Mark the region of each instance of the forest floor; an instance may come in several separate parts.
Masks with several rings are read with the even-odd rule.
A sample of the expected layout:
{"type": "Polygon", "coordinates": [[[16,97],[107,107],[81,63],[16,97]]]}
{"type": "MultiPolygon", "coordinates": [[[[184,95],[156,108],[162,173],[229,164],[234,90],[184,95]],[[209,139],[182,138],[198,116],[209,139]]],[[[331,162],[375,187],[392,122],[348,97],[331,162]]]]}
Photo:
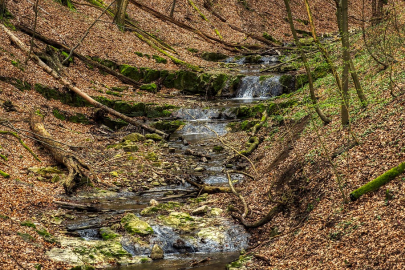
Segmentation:
{"type": "MultiPolygon", "coordinates": [[[[351,267],[355,269],[404,269],[405,200],[405,179],[402,175],[377,191],[364,196],[356,202],[344,204],[337,184],[336,171],[343,180],[346,194],[402,162],[405,156],[404,131],[404,96],[392,97],[389,91],[389,70],[380,70],[363,50],[362,40],[354,42],[355,61],[369,102],[367,109],[361,107],[352,88],[351,127],[360,144],[344,151],[339,151],[354,142],[348,130],[341,128],[338,97],[331,74],[319,80],[315,84],[321,107],[333,120],[324,127],[311,111],[307,98],[307,86],[290,95],[275,99],[279,103],[294,99],[298,105],[286,109],[279,115],[272,117],[258,135],[263,141],[251,157],[257,172],[250,167],[249,172],[256,175],[255,181],[245,181],[239,186],[250,208],[249,221],[256,221],[276,204],[271,201],[287,200],[287,208],[270,222],[260,228],[247,230],[252,234],[251,246],[256,247],[247,254],[247,269],[341,269],[351,267]],[[333,156],[334,169],[326,157],[333,156]]],[[[101,189],[125,184],[128,179],[137,180],[130,185],[135,191],[145,185],[153,168],[152,161],[140,154],[135,161],[115,160],[123,152],[105,148],[120,141],[121,137],[104,138],[97,133],[98,127],[63,121],[51,116],[55,108],[74,114],[81,113],[91,117],[95,108],[85,107],[72,107],[55,100],[47,100],[31,87],[23,91],[4,81],[0,81],[0,130],[18,131],[25,143],[40,158],[40,164],[13,136],[0,135],[0,154],[5,155],[8,161],[0,159],[0,170],[10,174],[9,178],[0,177],[0,269],[33,269],[39,265],[44,269],[69,269],[68,265],[52,261],[45,256],[46,251],[57,245],[49,237],[62,234],[63,229],[54,219],[60,215],[53,201],[59,200],[64,191],[60,183],[39,177],[28,168],[58,165],[46,149],[31,138],[29,116],[33,108],[40,108],[45,115],[45,126],[55,139],[71,146],[94,167],[99,183],[94,184],[101,189]],[[134,170],[131,175],[112,176],[112,172],[124,166],[131,167],[135,163],[147,169],[134,170]],[[12,101],[13,109],[4,105],[6,101],[12,101]]],[[[108,16],[104,16],[77,50],[81,53],[135,66],[171,70],[181,68],[169,60],[167,64],[158,63],[152,58],[136,56],[135,52],[165,57],[132,35],[119,31],[108,16]]],[[[184,97],[175,89],[163,89],[157,95],[129,87],[119,97],[107,93],[111,88],[126,86],[111,75],[101,75],[96,69],[90,70],[83,62],[76,61],[63,71],[67,77],[88,94],[137,102],[152,102],[159,105],[169,104],[181,107],[205,107],[210,104],[199,98],[184,97]]],[[[221,13],[226,15],[229,23],[260,35],[266,31],[280,41],[290,42],[290,38],[281,1],[252,1],[249,11],[238,2],[217,1],[216,6],[221,13]]],[[[130,5],[128,15],[140,23],[141,27],[157,35],[176,48],[181,59],[207,70],[218,67],[218,63],[202,60],[199,52],[212,51],[230,54],[225,48],[208,42],[185,30],[158,20],[149,14],[130,5]],[[190,48],[197,49],[198,53],[190,52],[190,48]]],[[[101,11],[88,6],[81,0],[74,12],[55,2],[47,0],[40,3],[38,32],[71,47],[101,11]]],[[[18,79],[32,86],[39,83],[51,87],[63,88],[60,84],[31,61],[24,65],[26,55],[13,45],[5,33],[0,33],[0,76],[18,79]]],[[[314,0],[314,14],[320,33],[336,32],[333,7],[314,0]]],[[[33,14],[31,1],[9,1],[8,9],[16,17],[9,22],[32,25],[33,14]]],[[[206,10],[201,8],[227,41],[243,43],[258,43],[245,35],[231,29],[206,10]]],[[[176,9],[175,18],[202,29],[212,29],[212,25],[200,18],[185,2],[176,9]]],[[[237,210],[244,208],[236,196],[228,194],[209,195],[225,210],[232,204],[237,210]]],[[[239,150],[248,138],[248,133],[241,131],[223,136],[225,140],[239,150]]],[[[151,146],[139,145],[139,152],[156,152],[163,162],[177,163],[161,153],[163,145],[158,143],[151,146]]],[[[394,65],[399,88],[403,87],[404,63],[403,59],[394,65]]],[[[164,1],[149,1],[148,5],[166,14],[168,4],[164,1]]],[[[15,34],[28,46],[30,39],[25,34],[15,30],[15,34]]],[[[352,1],[353,17],[360,14],[359,5],[352,1]]],[[[34,51],[44,51],[44,44],[37,42],[34,51]]],[[[305,14],[298,11],[295,18],[305,20],[305,14]]],[[[302,29],[308,31],[307,25],[301,24],[302,29]]]]}

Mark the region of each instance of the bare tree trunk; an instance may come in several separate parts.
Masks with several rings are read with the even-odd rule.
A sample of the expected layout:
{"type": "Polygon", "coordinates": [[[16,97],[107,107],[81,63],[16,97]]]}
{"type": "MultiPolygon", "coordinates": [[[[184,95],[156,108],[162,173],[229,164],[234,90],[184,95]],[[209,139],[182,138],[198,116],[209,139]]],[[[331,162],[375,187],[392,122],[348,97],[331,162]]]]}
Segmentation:
{"type": "Polygon", "coordinates": [[[343,66],[344,64],[342,75],[342,102],[341,109],[342,125],[349,125],[349,114],[348,110],[349,104],[349,97],[348,91],[349,85],[348,78],[349,80],[350,60],[350,54],[349,49],[350,47],[348,31],[348,0],[341,0],[340,4],[341,12],[341,32],[342,40],[343,56],[342,54],[343,62],[343,66]]]}
{"type": "Polygon", "coordinates": [[[300,52],[301,58],[304,64],[305,69],[307,74],[311,100],[314,106],[317,113],[324,123],[324,124],[328,124],[331,120],[324,115],[318,106],[314,90],[313,81],[309,64],[305,54],[299,41],[294,25],[291,10],[289,3],[289,0],[284,0],[285,5],[291,30],[292,33],[296,44],[300,52]]]}
{"type": "Polygon", "coordinates": [[[170,17],[173,17],[176,3],[176,0],[173,0],[173,1],[170,13],[170,17]]]}
{"type": "Polygon", "coordinates": [[[126,11],[129,1],[130,0],[117,0],[116,8],[115,13],[114,21],[123,32],[125,24],[125,19],[126,11]]]}

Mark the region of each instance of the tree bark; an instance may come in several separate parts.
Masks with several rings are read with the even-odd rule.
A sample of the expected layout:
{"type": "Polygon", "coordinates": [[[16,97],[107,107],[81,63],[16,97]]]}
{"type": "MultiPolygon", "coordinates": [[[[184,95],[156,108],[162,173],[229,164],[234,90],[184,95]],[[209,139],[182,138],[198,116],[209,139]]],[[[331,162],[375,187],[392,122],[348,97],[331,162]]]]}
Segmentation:
{"type": "MultiPolygon", "coordinates": [[[[52,76],[69,89],[74,92],[85,100],[92,105],[96,107],[100,108],[113,115],[129,123],[142,128],[150,132],[157,133],[166,139],[170,136],[168,134],[139,122],[132,118],[118,112],[96,101],[71,83],[66,79],[62,77],[55,71],[44,63],[40,58],[33,53],[32,59],[46,72],[52,76]]],[[[24,44],[4,26],[5,25],[0,24],[0,28],[2,28],[8,35],[13,42],[22,50],[28,53],[28,50],[24,44]]]]}
{"type": "Polygon", "coordinates": [[[69,172],[68,176],[64,180],[63,185],[65,189],[66,194],[71,194],[82,182],[84,178],[90,181],[90,177],[91,171],[90,167],[84,163],[81,159],[77,157],[69,150],[65,149],[63,145],[53,139],[46,129],[43,122],[43,118],[39,110],[32,110],[30,118],[30,122],[31,128],[35,134],[35,136],[43,145],[47,149],[48,149],[57,162],[66,166],[69,172]]]}
{"type": "Polygon", "coordinates": [[[324,123],[324,124],[328,124],[331,120],[324,115],[318,106],[314,90],[313,81],[311,73],[309,64],[305,54],[299,41],[294,25],[291,10],[289,3],[289,0],[284,0],[285,5],[291,30],[292,33],[296,44],[300,52],[301,58],[304,64],[305,69],[308,77],[308,83],[310,91],[310,94],[311,100],[318,115],[324,123]]]}
{"type": "Polygon", "coordinates": [[[174,12],[176,4],[176,0],[173,0],[173,1],[170,13],[170,17],[172,17],[173,19],[174,13],[174,12]]]}
{"type": "Polygon", "coordinates": [[[342,125],[349,125],[349,114],[348,110],[349,104],[349,92],[348,94],[349,83],[348,78],[349,80],[350,60],[350,54],[349,50],[350,46],[349,40],[348,25],[348,0],[341,0],[340,4],[341,12],[341,30],[342,42],[343,56],[342,54],[343,61],[342,84],[342,96],[341,115],[342,125]]]}
{"type": "Polygon", "coordinates": [[[122,31],[124,31],[125,21],[125,17],[126,11],[129,1],[130,0],[117,0],[116,8],[115,13],[114,21],[122,31]]]}
{"type": "Polygon", "coordinates": [[[397,166],[389,170],[383,174],[366,184],[361,187],[350,193],[350,199],[353,201],[357,200],[360,197],[366,193],[374,191],[378,189],[389,182],[394,179],[405,171],[405,161],[397,166]]]}

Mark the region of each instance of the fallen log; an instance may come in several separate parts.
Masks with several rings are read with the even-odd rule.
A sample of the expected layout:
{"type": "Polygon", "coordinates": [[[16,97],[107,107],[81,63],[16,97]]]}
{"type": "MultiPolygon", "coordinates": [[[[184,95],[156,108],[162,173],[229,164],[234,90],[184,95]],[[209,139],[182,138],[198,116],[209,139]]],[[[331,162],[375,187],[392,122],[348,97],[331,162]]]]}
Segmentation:
{"type": "Polygon", "coordinates": [[[92,206],[68,202],[58,201],[54,201],[54,203],[58,205],[62,208],[75,210],[93,212],[98,212],[102,211],[102,210],[96,207],[92,206]]]}
{"type": "MultiPolygon", "coordinates": [[[[100,63],[89,58],[74,51],[73,55],[85,63],[89,65],[97,68],[115,77],[124,83],[132,85],[138,87],[142,85],[141,83],[125,76],[118,72],[112,69],[105,66],[100,63]]],[[[36,32],[35,34],[35,38],[49,45],[66,52],[70,52],[70,48],[54,40],[48,38],[36,32]]],[[[21,24],[20,24],[15,27],[23,32],[31,36],[34,34],[33,30],[21,24]]]]}
{"type": "Polygon", "coordinates": [[[73,153],[69,150],[65,149],[63,144],[60,143],[53,139],[46,129],[44,125],[43,118],[39,110],[32,110],[30,118],[30,124],[31,128],[35,134],[34,136],[38,139],[45,148],[49,150],[51,154],[55,159],[59,163],[65,165],[69,172],[68,176],[64,179],[63,184],[66,194],[71,194],[77,186],[81,184],[83,179],[86,179],[90,181],[92,172],[90,167],[73,153]]]}
{"type": "Polygon", "coordinates": [[[267,120],[268,117],[267,112],[266,110],[265,110],[262,115],[261,121],[255,125],[252,129],[252,136],[256,136],[261,127],[262,127],[267,120]]]}
{"type": "Polygon", "coordinates": [[[388,183],[392,180],[394,179],[405,171],[405,161],[397,166],[387,171],[383,174],[359,188],[350,193],[350,200],[355,201],[360,197],[366,193],[374,191],[378,189],[382,186],[388,183]]]}
{"type": "MultiPolygon", "coordinates": [[[[34,61],[36,63],[46,72],[52,76],[56,79],[62,84],[74,92],[85,100],[92,105],[96,107],[100,108],[113,115],[131,124],[142,128],[150,132],[159,134],[166,139],[170,136],[169,135],[157,129],[151,127],[139,122],[132,118],[118,112],[96,101],[88,95],[75,86],[70,82],[66,79],[62,77],[54,70],[47,65],[37,56],[34,53],[31,57],[34,61]]],[[[22,50],[28,54],[28,50],[26,47],[11,31],[7,29],[4,25],[0,24],[0,28],[2,28],[13,42],[22,50]]]]}

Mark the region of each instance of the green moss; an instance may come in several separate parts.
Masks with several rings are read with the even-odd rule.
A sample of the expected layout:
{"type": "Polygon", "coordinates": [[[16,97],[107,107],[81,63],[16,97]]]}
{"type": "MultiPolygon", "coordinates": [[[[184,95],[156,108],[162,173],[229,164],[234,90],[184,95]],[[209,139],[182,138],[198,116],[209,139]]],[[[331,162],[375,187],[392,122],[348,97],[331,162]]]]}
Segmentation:
{"type": "Polygon", "coordinates": [[[102,59],[98,57],[94,56],[96,57],[91,57],[92,60],[97,62],[109,68],[114,70],[118,70],[120,67],[116,62],[106,59],[102,59]]]}
{"type": "Polygon", "coordinates": [[[153,55],[152,58],[158,63],[168,64],[167,63],[167,59],[164,58],[157,55],[153,55]]]}
{"type": "Polygon", "coordinates": [[[153,134],[146,134],[145,137],[147,139],[151,139],[155,141],[162,141],[163,139],[161,136],[155,133],[151,133],[153,134]]]}
{"type": "Polygon", "coordinates": [[[277,44],[282,44],[282,42],[280,42],[280,41],[276,39],[272,36],[266,32],[264,32],[262,36],[266,39],[273,42],[277,44]]]}
{"type": "Polygon", "coordinates": [[[76,10],[76,9],[71,0],[55,0],[56,2],[61,4],[67,7],[71,10],[76,10]]]}
{"type": "Polygon", "coordinates": [[[176,209],[181,207],[181,204],[177,202],[169,202],[165,203],[161,203],[156,206],[154,206],[148,207],[142,210],[141,213],[142,216],[148,216],[164,211],[176,209]]]}
{"type": "Polygon", "coordinates": [[[192,53],[198,53],[198,50],[194,48],[187,48],[188,51],[192,53]]]}
{"type": "Polygon", "coordinates": [[[255,125],[260,122],[258,121],[244,120],[246,121],[241,122],[240,127],[241,130],[245,131],[249,130],[255,125]]]}
{"type": "Polygon", "coordinates": [[[161,72],[158,70],[149,69],[146,69],[142,70],[142,72],[144,74],[143,81],[143,82],[148,83],[158,80],[161,76],[161,72]]]}
{"type": "Polygon", "coordinates": [[[220,145],[216,145],[213,147],[213,151],[217,153],[222,152],[224,149],[224,147],[220,145]]]}
{"type": "Polygon", "coordinates": [[[248,55],[250,56],[246,56],[245,59],[245,63],[257,64],[261,62],[262,56],[260,55],[248,55]]]}
{"type": "Polygon", "coordinates": [[[176,121],[163,121],[155,122],[152,126],[160,130],[164,131],[168,133],[172,133],[177,130],[180,126],[185,125],[185,123],[179,120],[174,120],[176,121]]]}
{"type": "Polygon", "coordinates": [[[159,158],[157,154],[153,152],[148,152],[146,156],[144,157],[148,160],[153,161],[155,162],[158,161],[159,158]]]}
{"type": "Polygon", "coordinates": [[[130,214],[126,214],[121,220],[122,225],[123,224],[126,231],[131,234],[147,235],[153,233],[153,229],[151,228],[149,224],[144,221],[141,220],[133,214],[129,213],[130,214]]]}
{"type": "Polygon", "coordinates": [[[114,86],[116,87],[111,87],[111,90],[114,91],[118,92],[122,92],[126,90],[128,90],[129,87],[127,86],[122,86],[118,87],[120,86],[114,86]]]}
{"type": "Polygon", "coordinates": [[[21,91],[28,90],[29,90],[33,87],[28,82],[24,81],[14,78],[8,77],[4,77],[0,76],[0,81],[3,81],[12,85],[21,91]]]}
{"type": "Polygon", "coordinates": [[[140,57],[143,57],[145,55],[143,53],[139,52],[135,52],[136,55],[140,57]]]}
{"type": "Polygon", "coordinates": [[[243,155],[247,156],[251,154],[258,146],[259,145],[259,141],[258,137],[251,137],[247,143],[247,145],[246,143],[247,149],[240,152],[243,155]]]}
{"type": "Polygon", "coordinates": [[[30,227],[36,229],[36,226],[33,222],[29,221],[24,221],[19,224],[22,226],[30,227]]]}
{"type": "Polygon", "coordinates": [[[283,93],[290,93],[294,91],[295,89],[294,81],[294,77],[292,75],[288,74],[284,74],[280,77],[279,82],[283,88],[283,93]]]}
{"type": "Polygon", "coordinates": [[[145,84],[141,86],[140,85],[140,89],[148,92],[155,93],[156,93],[157,89],[157,85],[154,83],[150,83],[152,84],[145,84]]]}
{"type": "Polygon", "coordinates": [[[57,88],[52,88],[45,86],[41,84],[35,84],[34,89],[43,96],[47,99],[51,99],[58,100],[65,104],[76,107],[80,107],[87,106],[90,104],[87,102],[82,98],[73,92],[70,91],[60,90],[57,88]]]}
{"type": "Polygon", "coordinates": [[[259,77],[259,81],[261,82],[274,77],[274,75],[263,75],[259,77]]]}
{"type": "Polygon", "coordinates": [[[386,184],[404,172],[405,168],[405,162],[389,170],[383,174],[366,184],[361,187],[350,193],[350,197],[352,201],[356,200],[361,196],[366,193],[374,191],[378,189],[382,186],[386,184]]]}
{"type": "Polygon", "coordinates": [[[107,89],[106,94],[115,96],[120,97],[122,97],[122,94],[117,93],[109,90],[108,91],[107,89]]]}
{"type": "Polygon", "coordinates": [[[88,120],[87,116],[81,113],[75,113],[77,114],[68,117],[68,121],[70,122],[84,124],[89,124],[89,120],[88,120]]]}
{"type": "Polygon", "coordinates": [[[142,80],[144,76],[142,72],[138,68],[128,65],[122,65],[118,68],[120,69],[120,73],[124,75],[125,76],[137,81],[142,80]]]}
{"type": "Polygon", "coordinates": [[[66,116],[62,113],[56,108],[52,111],[54,116],[58,119],[62,120],[62,121],[66,120],[66,116]]]}
{"type": "Polygon", "coordinates": [[[100,233],[103,239],[103,240],[107,240],[114,239],[120,236],[120,235],[114,232],[111,228],[107,227],[104,227],[100,229],[100,233]]]}
{"type": "Polygon", "coordinates": [[[208,61],[218,62],[218,61],[226,59],[228,56],[224,54],[220,53],[210,52],[203,52],[201,57],[205,60],[208,61]]]}
{"type": "Polygon", "coordinates": [[[34,242],[35,240],[35,238],[29,234],[27,233],[23,233],[17,232],[17,236],[18,234],[25,242],[30,243],[34,242]]]}

